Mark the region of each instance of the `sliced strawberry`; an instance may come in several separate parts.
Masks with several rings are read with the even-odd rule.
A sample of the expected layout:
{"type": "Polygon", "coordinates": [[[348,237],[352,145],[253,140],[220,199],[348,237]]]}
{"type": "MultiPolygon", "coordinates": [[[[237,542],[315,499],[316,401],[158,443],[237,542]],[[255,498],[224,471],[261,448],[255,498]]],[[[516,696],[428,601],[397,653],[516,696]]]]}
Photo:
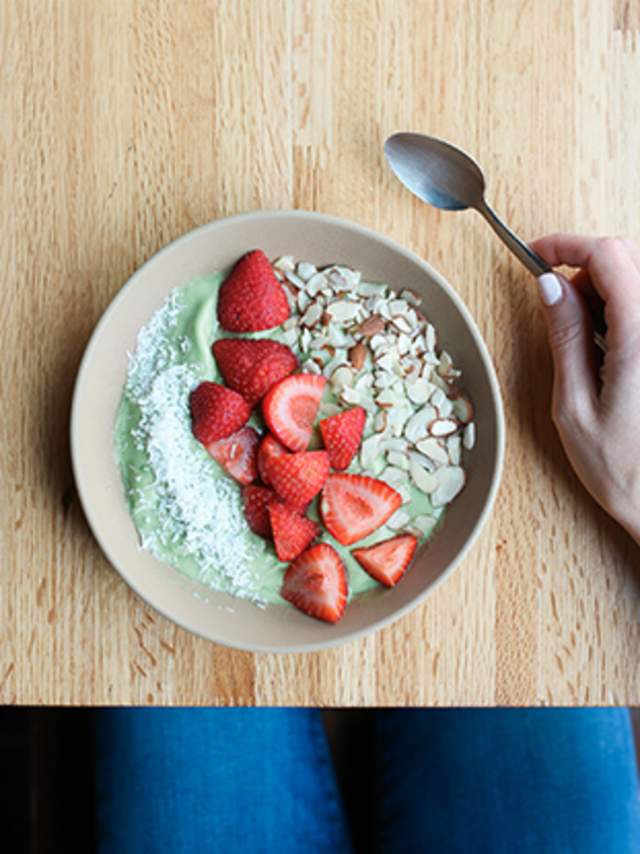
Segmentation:
{"type": "Polygon", "coordinates": [[[308,446],[312,433],[313,422],[315,420],[326,381],[325,377],[309,374],[295,374],[284,379],[272,387],[263,400],[262,407],[264,418],[271,431],[280,442],[293,451],[304,451],[308,446]]]}
{"type": "Polygon", "coordinates": [[[366,411],[361,407],[354,407],[350,409],[329,417],[320,421],[319,425],[324,445],[328,453],[332,468],[342,470],[348,468],[360,445],[366,418],[366,411]]]}
{"type": "Polygon", "coordinates": [[[268,339],[255,339],[223,338],[217,340],[211,347],[219,369],[227,385],[242,395],[251,407],[255,405],[275,383],[287,376],[298,368],[298,360],[289,347],[276,341],[268,339]]]}
{"type": "Polygon", "coordinates": [[[276,440],[271,434],[267,434],[262,440],[259,446],[258,451],[257,464],[259,477],[264,484],[270,486],[270,481],[267,472],[268,460],[273,457],[289,453],[287,449],[276,440]]]}
{"type": "Polygon", "coordinates": [[[229,474],[242,484],[249,484],[257,478],[257,467],[256,463],[259,438],[258,434],[254,428],[248,426],[241,429],[228,438],[216,441],[206,446],[209,453],[229,474]]]}
{"type": "Polygon", "coordinates": [[[319,543],[304,551],[288,568],[285,574],[281,594],[285,599],[308,615],[334,624],[342,617],[346,604],[348,589],[345,568],[336,550],[327,543],[319,543]]]}
{"type": "Polygon", "coordinates": [[[414,556],[418,542],[415,536],[408,534],[403,534],[381,542],[369,547],[355,549],[351,552],[354,557],[371,576],[384,585],[390,587],[394,586],[404,574],[414,556]]]}
{"type": "Polygon", "coordinates": [[[289,505],[277,501],[269,504],[268,510],[277,557],[282,561],[291,561],[301,554],[318,534],[320,529],[316,523],[304,516],[295,509],[289,505]]]}
{"type": "Polygon", "coordinates": [[[275,275],[268,259],[261,250],[254,250],[244,255],[237,263],[219,290],[217,310],[218,319],[224,330],[236,332],[249,332],[269,329],[280,325],[289,317],[290,311],[285,291],[275,275]]]}
{"type": "Polygon", "coordinates": [[[271,503],[279,500],[277,495],[273,490],[263,487],[255,485],[245,485],[242,490],[245,517],[252,531],[266,538],[270,538],[272,535],[271,524],[269,516],[268,508],[271,503]]]}
{"type": "Polygon", "coordinates": [[[210,382],[202,382],[190,395],[190,405],[192,421],[192,430],[196,438],[206,446],[217,440],[230,436],[246,423],[251,414],[251,410],[244,398],[236,392],[221,385],[210,382]]]}
{"type": "Polygon", "coordinates": [[[320,491],[324,485],[329,474],[329,460],[326,451],[312,451],[310,452],[290,453],[278,456],[273,456],[267,461],[266,470],[270,484],[285,502],[299,509],[304,508],[320,491]]]}
{"type": "Polygon", "coordinates": [[[386,522],[401,505],[402,501],[401,496],[383,481],[365,476],[350,474],[333,474],[328,477],[321,497],[320,506],[323,522],[330,533],[343,545],[349,545],[367,536],[386,522]]]}

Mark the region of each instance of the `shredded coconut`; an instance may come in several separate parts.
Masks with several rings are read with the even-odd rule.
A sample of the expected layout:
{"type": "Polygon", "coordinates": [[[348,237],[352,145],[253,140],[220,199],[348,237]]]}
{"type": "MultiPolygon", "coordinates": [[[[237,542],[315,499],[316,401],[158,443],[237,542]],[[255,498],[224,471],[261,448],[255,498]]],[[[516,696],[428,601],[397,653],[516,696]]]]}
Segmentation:
{"type": "Polygon", "coordinates": [[[247,524],[242,511],[240,491],[229,479],[217,476],[214,462],[192,436],[188,403],[190,392],[202,379],[198,365],[181,364],[180,354],[190,349],[188,339],[183,338],[172,344],[172,334],[182,306],[179,290],[174,292],[139,333],[135,352],[130,355],[126,394],[139,408],[140,420],[132,435],[136,448],[147,455],[148,467],[129,493],[137,515],[150,527],[140,532],[142,548],[150,550],[158,559],[170,562],[171,552],[191,557],[200,567],[199,579],[205,583],[260,603],[261,599],[256,590],[256,580],[246,568],[248,555],[247,524]]]}

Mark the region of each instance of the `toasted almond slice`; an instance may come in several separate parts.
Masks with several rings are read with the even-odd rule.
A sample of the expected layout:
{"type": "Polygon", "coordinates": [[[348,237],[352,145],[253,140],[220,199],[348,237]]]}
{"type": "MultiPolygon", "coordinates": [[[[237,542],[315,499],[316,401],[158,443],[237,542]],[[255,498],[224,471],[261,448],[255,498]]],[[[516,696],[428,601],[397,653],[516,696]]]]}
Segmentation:
{"type": "Polygon", "coordinates": [[[281,256],[273,263],[273,267],[284,272],[289,271],[293,271],[295,268],[295,264],[293,256],[281,256]]]}
{"type": "Polygon", "coordinates": [[[474,415],[474,409],[472,403],[462,392],[459,396],[453,399],[453,414],[464,424],[466,424],[472,420],[474,415]]]}
{"type": "Polygon", "coordinates": [[[467,424],[464,429],[463,436],[463,445],[466,450],[472,450],[475,444],[476,438],[476,427],[475,422],[472,421],[467,424]]]}
{"type": "Polygon", "coordinates": [[[434,475],[438,482],[437,489],[431,495],[431,501],[434,507],[440,507],[451,502],[459,493],[462,489],[465,483],[466,477],[464,470],[458,466],[446,466],[437,470],[434,475]]]}
{"type": "Polygon", "coordinates": [[[360,461],[363,468],[368,469],[372,467],[380,451],[382,436],[380,433],[374,433],[362,442],[360,453],[360,461]]]}
{"type": "Polygon", "coordinates": [[[389,465],[405,470],[409,470],[409,461],[408,459],[407,454],[392,450],[387,452],[386,458],[389,465]]]}
{"type": "Polygon", "coordinates": [[[462,440],[459,434],[454,434],[447,438],[446,442],[446,446],[449,458],[452,465],[459,465],[461,461],[461,448],[462,440]]]}
{"type": "Polygon", "coordinates": [[[421,296],[418,293],[411,289],[407,288],[400,292],[400,297],[406,301],[414,306],[419,306],[422,300],[421,296]]]}
{"type": "Polygon", "coordinates": [[[382,433],[386,430],[387,424],[388,419],[387,412],[383,410],[379,410],[376,414],[374,420],[374,430],[378,433],[382,433]]]}
{"type": "Polygon", "coordinates": [[[367,348],[363,343],[359,343],[348,350],[348,357],[355,370],[360,371],[364,365],[367,357],[367,348]]]}
{"type": "Polygon", "coordinates": [[[383,332],[387,322],[379,315],[373,314],[361,323],[358,327],[358,331],[365,337],[370,338],[383,332]]]}
{"type": "Polygon", "coordinates": [[[350,366],[342,365],[337,367],[329,377],[331,386],[333,391],[338,394],[346,387],[352,385],[356,374],[350,366]]]}
{"type": "Polygon", "coordinates": [[[423,439],[416,443],[416,447],[418,451],[425,455],[436,463],[443,464],[448,464],[448,455],[446,450],[443,446],[437,439],[431,437],[429,438],[423,439]]]}
{"type": "Polygon", "coordinates": [[[322,305],[317,300],[316,302],[311,303],[301,318],[300,322],[302,326],[313,327],[321,320],[323,309],[322,305]]]}
{"type": "Polygon", "coordinates": [[[405,383],[407,395],[412,402],[417,405],[420,406],[426,403],[429,399],[432,393],[433,386],[426,380],[421,378],[412,383],[405,383]]]}
{"type": "Polygon", "coordinates": [[[437,419],[429,425],[429,431],[432,437],[445,437],[450,435],[455,432],[458,428],[457,422],[450,419],[437,419]]]}
{"type": "Polygon", "coordinates": [[[430,473],[422,466],[412,459],[410,462],[410,473],[412,481],[419,490],[425,494],[429,494],[435,491],[439,487],[439,482],[434,475],[430,473]]]}
{"type": "Polygon", "coordinates": [[[343,323],[353,320],[357,317],[358,308],[358,304],[354,302],[346,300],[339,300],[332,303],[327,306],[327,311],[331,316],[332,320],[337,323],[343,323]]]}
{"type": "Polygon", "coordinates": [[[331,357],[330,353],[325,349],[313,349],[313,342],[311,342],[309,352],[311,359],[312,359],[324,368],[325,365],[330,361],[331,357]]]}
{"type": "Polygon", "coordinates": [[[315,265],[309,262],[300,261],[297,266],[296,271],[298,275],[303,281],[307,282],[317,273],[317,269],[315,265]]]}
{"type": "Polygon", "coordinates": [[[410,417],[405,427],[404,435],[407,440],[414,444],[428,435],[428,425],[438,416],[435,408],[430,405],[426,405],[410,417]]]}
{"type": "Polygon", "coordinates": [[[408,512],[402,508],[400,508],[386,522],[387,527],[395,531],[404,527],[410,520],[410,516],[408,512]]]}

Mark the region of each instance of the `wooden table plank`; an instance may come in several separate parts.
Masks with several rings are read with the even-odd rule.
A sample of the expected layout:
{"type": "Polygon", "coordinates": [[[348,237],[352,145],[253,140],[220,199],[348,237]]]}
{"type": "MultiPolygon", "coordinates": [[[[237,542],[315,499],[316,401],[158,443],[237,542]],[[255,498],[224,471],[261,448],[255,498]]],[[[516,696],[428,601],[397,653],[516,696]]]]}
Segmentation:
{"type": "Polygon", "coordinates": [[[0,89],[0,258],[6,279],[0,309],[4,341],[0,386],[4,417],[0,422],[0,700],[7,703],[306,704],[542,704],[631,703],[640,701],[638,549],[590,502],[568,467],[548,415],[551,369],[534,287],[474,213],[439,214],[410,197],[384,167],[380,143],[394,130],[413,128],[447,137],[473,152],[487,171],[490,200],[524,238],[562,229],[638,236],[640,8],[635,2],[476,0],[228,0],[193,2],[0,0],[0,58],[5,86],[0,89]],[[118,288],[142,262],[168,241],[203,222],[247,209],[310,208],[361,221],[424,255],[451,280],[475,316],[495,358],[506,404],[508,444],[504,479],[493,518],[461,569],[418,610],[374,636],[329,652],[298,656],[252,655],[227,650],[193,637],[157,615],[130,592],[100,554],[84,522],[73,487],[67,440],[68,411],[75,373],[91,329],[118,288]]]}

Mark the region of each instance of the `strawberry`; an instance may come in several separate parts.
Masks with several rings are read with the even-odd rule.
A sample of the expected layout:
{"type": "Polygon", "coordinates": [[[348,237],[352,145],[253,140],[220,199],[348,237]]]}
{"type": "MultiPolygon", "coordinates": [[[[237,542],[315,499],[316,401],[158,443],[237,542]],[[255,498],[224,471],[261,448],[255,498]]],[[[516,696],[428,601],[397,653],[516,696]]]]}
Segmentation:
{"type": "Polygon", "coordinates": [[[266,538],[270,538],[272,534],[271,525],[268,508],[271,503],[279,500],[276,494],[273,490],[264,487],[253,485],[245,485],[242,490],[245,517],[252,531],[266,538]]]}
{"type": "Polygon", "coordinates": [[[249,484],[257,478],[257,468],[256,461],[259,438],[258,434],[254,428],[248,426],[241,429],[228,438],[216,441],[206,446],[209,453],[230,475],[242,484],[249,484]]]}
{"type": "Polygon", "coordinates": [[[267,461],[266,470],[270,484],[285,502],[299,509],[305,507],[323,487],[329,473],[329,460],[326,451],[311,451],[273,456],[267,461]]]}
{"type": "Polygon", "coordinates": [[[192,421],[192,430],[196,438],[206,446],[217,440],[230,436],[246,423],[251,413],[250,408],[242,396],[236,392],[216,383],[204,381],[190,395],[190,405],[192,421]]]}
{"type": "Polygon", "coordinates": [[[298,360],[289,347],[276,341],[268,339],[255,340],[234,338],[224,338],[216,341],[211,347],[220,371],[227,385],[242,395],[251,407],[255,405],[273,385],[296,370],[298,366],[298,360]]]}
{"type": "Polygon", "coordinates": [[[271,486],[267,472],[268,461],[271,457],[283,455],[288,453],[287,449],[276,440],[271,434],[267,434],[263,439],[259,445],[257,461],[258,472],[261,480],[266,486],[271,486]]]}
{"type": "Polygon", "coordinates": [[[277,556],[279,560],[288,562],[298,557],[318,534],[320,529],[316,523],[300,513],[294,508],[289,505],[277,501],[269,504],[268,511],[277,556]]]}
{"type": "Polygon", "coordinates": [[[271,388],[263,400],[262,409],[265,420],[271,431],[279,441],[292,451],[304,451],[308,446],[312,433],[312,428],[318,409],[326,381],[325,377],[303,373],[286,377],[271,388]]]}
{"type": "Polygon", "coordinates": [[[348,468],[360,445],[366,417],[366,411],[361,407],[355,407],[324,419],[320,421],[319,425],[324,445],[329,455],[330,463],[333,469],[343,470],[348,468]]]}
{"type": "Polygon", "coordinates": [[[410,534],[403,534],[378,543],[370,547],[354,549],[351,553],[354,557],[371,576],[385,586],[392,587],[397,583],[404,574],[412,559],[417,547],[417,538],[410,534]]]}
{"type": "Polygon", "coordinates": [[[285,599],[308,615],[334,624],[342,617],[346,604],[348,590],[345,568],[336,550],[327,543],[318,543],[305,551],[290,564],[285,574],[281,594],[285,599]]]}
{"type": "Polygon", "coordinates": [[[349,545],[367,536],[386,522],[401,505],[402,501],[401,496],[383,481],[365,476],[350,474],[332,474],[328,478],[324,487],[320,503],[322,518],[327,530],[343,545],[349,545]]]}
{"type": "Polygon", "coordinates": [[[289,317],[290,311],[285,291],[275,275],[268,259],[261,250],[254,250],[242,256],[221,286],[218,294],[217,315],[221,325],[226,331],[241,332],[249,332],[269,329],[280,325],[289,317]]]}

